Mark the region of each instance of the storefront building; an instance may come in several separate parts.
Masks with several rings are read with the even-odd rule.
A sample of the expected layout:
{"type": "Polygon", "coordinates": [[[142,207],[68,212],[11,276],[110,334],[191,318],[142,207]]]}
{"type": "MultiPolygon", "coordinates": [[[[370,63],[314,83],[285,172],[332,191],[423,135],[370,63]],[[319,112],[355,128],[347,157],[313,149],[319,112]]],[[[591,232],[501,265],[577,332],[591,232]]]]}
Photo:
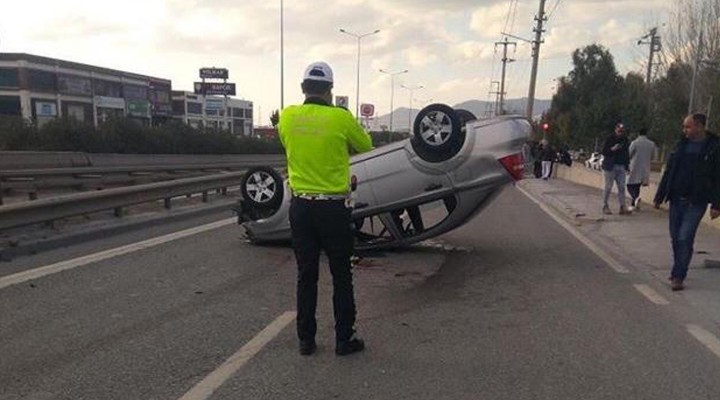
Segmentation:
{"type": "Polygon", "coordinates": [[[173,113],[175,118],[181,120],[185,123],[196,128],[203,127],[226,130],[237,136],[253,136],[253,105],[250,101],[220,96],[205,96],[184,91],[172,91],[172,97],[173,113]]]}
{"type": "Polygon", "coordinates": [[[170,80],[44,57],[21,53],[0,53],[0,115],[16,115],[34,121],[41,125],[54,118],[67,117],[96,125],[112,117],[130,117],[146,125],[161,123],[172,117],[171,88],[170,80]]]}

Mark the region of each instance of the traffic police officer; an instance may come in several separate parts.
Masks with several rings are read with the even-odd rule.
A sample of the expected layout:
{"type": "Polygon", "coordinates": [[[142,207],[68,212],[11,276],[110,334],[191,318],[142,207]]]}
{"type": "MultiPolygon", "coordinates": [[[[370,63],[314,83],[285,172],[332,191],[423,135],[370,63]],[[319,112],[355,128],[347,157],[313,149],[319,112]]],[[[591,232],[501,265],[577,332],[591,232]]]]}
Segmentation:
{"type": "Polygon", "coordinates": [[[300,354],[309,355],[315,352],[317,288],[320,251],[324,250],[328,258],[333,281],[333,301],[336,337],[336,354],[345,355],[364,350],[364,342],[356,336],[354,327],[356,315],[350,259],[352,254],[354,240],[351,228],[351,211],[345,203],[349,194],[349,147],[360,153],[373,149],[371,139],[347,109],[332,106],[333,72],[327,63],[315,62],[306,69],[301,87],[306,98],[303,104],[290,106],[282,110],[278,126],[280,138],[286,153],[292,199],[290,209],[290,219],[293,246],[298,267],[297,286],[297,333],[300,343],[300,354]]]}

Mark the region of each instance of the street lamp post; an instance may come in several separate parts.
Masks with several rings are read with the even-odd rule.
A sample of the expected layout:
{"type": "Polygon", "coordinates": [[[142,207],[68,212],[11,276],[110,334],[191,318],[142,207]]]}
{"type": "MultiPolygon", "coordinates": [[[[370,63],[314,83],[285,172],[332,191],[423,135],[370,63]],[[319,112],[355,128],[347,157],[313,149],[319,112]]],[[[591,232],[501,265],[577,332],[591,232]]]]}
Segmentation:
{"type": "Polygon", "coordinates": [[[413,86],[411,86],[401,85],[401,87],[409,91],[409,98],[410,100],[408,116],[408,133],[412,135],[412,124],[413,104],[413,92],[416,90],[422,89],[425,87],[421,85],[413,86]]]}
{"type": "Polygon", "coordinates": [[[360,53],[361,48],[360,44],[362,38],[379,33],[381,30],[375,30],[375,31],[363,34],[358,34],[346,30],[341,28],[339,30],[340,32],[351,36],[357,39],[357,55],[356,78],[357,76],[356,85],[356,111],[355,115],[358,120],[360,119],[359,110],[359,105],[360,71],[360,53]]]}
{"type": "Polygon", "coordinates": [[[280,109],[282,110],[284,107],[284,5],[283,0],[280,0],[280,63],[280,100],[281,104],[280,109]]]}
{"type": "Polygon", "coordinates": [[[381,69],[378,71],[391,76],[391,85],[390,108],[390,132],[394,131],[393,130],[393,107],[394,87],[394,77],[397,75],[406,73],[410,72],[407,69],[399,71],[391,72],[381,69]]]}

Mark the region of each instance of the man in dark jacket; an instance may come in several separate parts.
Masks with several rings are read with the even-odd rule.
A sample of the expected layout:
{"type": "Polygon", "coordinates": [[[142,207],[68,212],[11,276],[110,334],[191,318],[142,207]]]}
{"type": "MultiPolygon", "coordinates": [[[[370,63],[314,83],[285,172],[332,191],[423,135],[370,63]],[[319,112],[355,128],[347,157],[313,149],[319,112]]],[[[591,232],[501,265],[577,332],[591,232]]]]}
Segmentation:
{"type": "Polygon", "coordinates": [[[608,202],[613,186],[614,182],[617,186],[619,206],[619,214],[628,214],[625,204],[625,195],[626,175],[629,168],[629,141],[625,133],[624,125],[621,123],[616,124],[614,133],[607,137],[604,143],[602,153],[604,157],[603,159],[602,166],[605,183],[603,201],[603,214],[612,214],[608,202]]]}
{"type": "Polygon", "coordinates": [[[702,114],[693,114],[686,117],[683,122],[683,137],[668,158],[664,172],[654,200],[656,209],[666,201],[670,201],[669,222],[673,251],[673,265],[670,278],[672,290],[683,290],[683,283],[687,275],[689,265],[692,257],[695,233],[710,203],[711,207],[710,215],[713,220],[720,215],[720,138],[706,130],[706,116],[702,114]]]}

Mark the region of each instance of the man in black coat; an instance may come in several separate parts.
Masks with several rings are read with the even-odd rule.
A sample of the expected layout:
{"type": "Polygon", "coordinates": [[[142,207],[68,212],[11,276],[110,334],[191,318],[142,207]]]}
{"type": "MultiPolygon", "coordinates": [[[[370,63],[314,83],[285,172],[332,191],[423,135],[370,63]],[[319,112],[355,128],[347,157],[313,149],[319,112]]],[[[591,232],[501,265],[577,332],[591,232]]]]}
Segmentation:
{"type": "Polygon", "coordinates": [[[629,141],[625,133],[625,129],[623,123],[618,123],[615,127],[614,133],[607,137],[604,143],[602,152],[603,156],[602,168],[605,182],[603,201],[603,214],[612,214],[608,203],[614,182],[617,186],[619,207],[619,214],[628,214],[625,204],[625,192],[627,171],[629,170],[629,141]]]}
{"type": "Polygon", "coordinates": [[[713,220],[720,215],[720,138],[706,130],[706,116],[702,114],[693,114],[686,117],[683,122],[683,137],[668,158],[664,172],[654,200],[656,209],[667,200],[670,204],[669,218],[673,252],[673,265],[670,278],[672,290],[684,290],[683,283],[687,275],[689,265],[692,257],[695,234],[709,204],[711,205],[710,215],[713,220]]]}

